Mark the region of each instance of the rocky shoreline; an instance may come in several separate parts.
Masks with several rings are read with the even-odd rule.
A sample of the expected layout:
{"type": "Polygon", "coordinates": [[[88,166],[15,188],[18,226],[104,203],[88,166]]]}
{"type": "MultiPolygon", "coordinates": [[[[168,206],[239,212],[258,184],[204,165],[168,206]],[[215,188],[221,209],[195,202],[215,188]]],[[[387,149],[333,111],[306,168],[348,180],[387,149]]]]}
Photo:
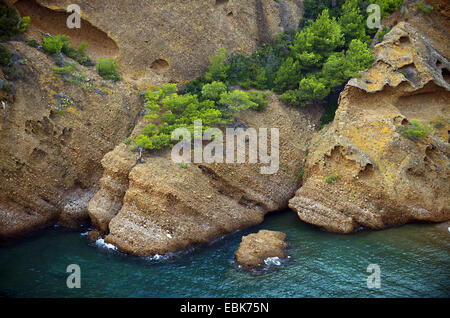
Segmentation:
{"type": "MultiPolygon", "coordinates": [[[[359,78],[351,79],[341,94],[334,122],[317,130],[324,109],[318,105],[299,109],[287,106],[275,94],[271,94],[266,111],[244,110],[236,120],[240,126],[257,128],[275,127],[280,129],[280,169],[274,175],[261,175],[259,164],[190,164],[183,166],[170,161],[170,150],[146,154],[137,162],[138,154],[123,143],[124,137],[136,137],[147,122],[143,115],[142,89],[173,81],[182,83],[203,72],[218,43],[204,43],[203,38],[227,38],[226,43],[219,43],[234,52],[250,53],[263,41],[273,39],[279,31],[279,25],[296,25],[297,1],[286,1],[289,16],[280,15],[280,7],[273,0],[263,8],[266,24],[253,22],[258,19],[258,10],[242,10],[246,14],[235,17],[228,13],[240,11],[244,5],[234,2],[218,8],[213,4],[200,8],[174,4],[174,12],[187,23],[197,23],[199,16],[220,22],[214,30],[206,31],[198,27],[194,33],[185,36],[203,44],[193,49],[185,49],[188,44],[175,37],[173,26],[155,25],[155,30],[164,35],[167,41],[146,40],[148,32],[135,39],[129,34],[120,33],[115,22],[94,14],[97,4],[90,4],[86,18],[117,45],[111,54],[116,54],[124,69],[124,80],[118,83],[106,83],[94,71],[80,66],[81,70],[98,83],[102,93],[87,93],[82,87],[70,84],[53,74],[54,63],[46,54],[21,42],[11,41],[6,45],[29,63],[25,67],[27,76],[17,82],[15,96],[3,96],[8,101],[0,111],[0,240],[16,239],[57,223],[72,228],[91,221],[95,231],[89,235],[114,245],[121,251],[139,256],[161,255],[208,243],[218,236],[261,224],[266,214],[288,208],[297,212],[300,219],[330,232],[351,233],[360,228],[379,229],[411,222],[442,222],[450,220],[450,144],[450,53],[449,48],[450,10],[448,2],[435,0],[433,5],[437,8],[430,17],[412,10],[404,16],[399,13],[388,19],[393,29],[372,49],[377,59],[359,78]],[[400,133],[416,119],[432,125],[432,132],[419,141],[408,139],[400,133]],[[51,111],[63,92],[75,102],[62,117],[51,111]],[[257,26],[247,33],[242,21],[257,26]],[[151,69],[150,73],[142,74],[143,69],[151,69]]],[[[40,5],[51,11],[53,1],[36,1],[40,5]]],[[[128,9],[136,13],[141,11],[137,2],[128,9]]],[[[175,30],[184,34],[179,22],[175,20],[175,30]]],[[[111,5],[111,16],[121,8],[111,5]]],[[[136,19],[144,23],[147,18],[140,15],[136,19]]],[[[126,18],[125,24],[136,23],[126,18]]]]}

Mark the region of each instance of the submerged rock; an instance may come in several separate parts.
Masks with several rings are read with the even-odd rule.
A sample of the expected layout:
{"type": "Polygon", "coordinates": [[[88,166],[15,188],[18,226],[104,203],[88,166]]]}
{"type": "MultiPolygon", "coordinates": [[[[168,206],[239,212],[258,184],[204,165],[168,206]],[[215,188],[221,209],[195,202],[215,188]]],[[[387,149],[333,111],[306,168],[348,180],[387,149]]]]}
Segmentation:
{"type": "Polygon", "coordinates": [[[235,254],[235,259],[237,263],[246,268],[249,269],[259,268],[265,265],[273,264],[278,265],[280,264],[280,260],[286,258],[287,255],[285,251],[288,245],[286,242],[287,235],[281,232],[265,230],[261,230],[257,233],[251,234],[242,237],[242,241],[238,249],[235,254]]]}
{"type": "Polygon", "coordinates": [[[92,230],[90,231],[89,231],[87,236],[90,241],[95,242],[99,239],[101,238],[101,232],[96,230],[92,230]]]}

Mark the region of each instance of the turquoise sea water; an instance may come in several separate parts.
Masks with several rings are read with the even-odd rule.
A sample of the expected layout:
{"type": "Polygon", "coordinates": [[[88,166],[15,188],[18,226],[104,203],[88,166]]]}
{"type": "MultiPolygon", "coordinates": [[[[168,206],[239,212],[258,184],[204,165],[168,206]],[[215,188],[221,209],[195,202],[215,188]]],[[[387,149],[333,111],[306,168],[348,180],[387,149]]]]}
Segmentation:
{"type": "Polygon", "coordinates": [[[195,249],[189,253],[162,260],[151,260],[129,256],[88,241],[87,237],[78,232],[68,232],[58,228],[52,228],[26,240],[0,247],[0,295],[10,297],[450,297],[450,223],[434,224],[413,224],[381,231],[364,231],[350,235],[329,234],[300,221],[294,212],[286,211],[268,217],[260,226],[227,236],[210,245],[195,249]],[[245,272],[237,267],[233,258],[242,236],[260,229],[266,229],[283,231],[288,235],[291,258],[280,266],[274,266],[262,272],[245,272]],[[81,271],[81,289],[69,289],[66,285],[68,264],[79,264],[81,271]],[[379,264],[381,271],[381,288],[369,289],[367,285],[367,268],[369,264],[379,264]]]}

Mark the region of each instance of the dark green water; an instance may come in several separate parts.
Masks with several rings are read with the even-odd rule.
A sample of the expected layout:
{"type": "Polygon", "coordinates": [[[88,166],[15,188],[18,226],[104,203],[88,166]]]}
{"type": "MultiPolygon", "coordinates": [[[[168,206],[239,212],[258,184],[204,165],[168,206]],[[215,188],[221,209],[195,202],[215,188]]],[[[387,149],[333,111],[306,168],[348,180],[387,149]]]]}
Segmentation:
{"type": "Polygon", "coordinates": [[[197,249],[189,254],[167,260],[155,261],[131,257],[89,242],[86,236],[80,233],[68,232],[55,228],[48,230],[37,236],[19,243],[0,247],[0,295],[12,297],[336,297],[450,297],[450,240],[449,223],[428,225],[416,224],[375,232],[361,232],[351,235],[340,235],[323,232],[300,221],[291,210],[267,218],[262,225],[227,237],[211,245],[197,249]],[[233,262],[234,253],[238,246],[242,235],[260,230],[267,229],[284,231],[289,237],[291,259],[286,263],[261,273],[242,272],[233,262]],[[66,267],[70,264],[78,264],[81,269],[81,289],[66,288],[66,267]],[[381,270],[381,289],[369,289],[366,283],[368,275],[367,266],[372,263],[379,265],[381,270]]]}

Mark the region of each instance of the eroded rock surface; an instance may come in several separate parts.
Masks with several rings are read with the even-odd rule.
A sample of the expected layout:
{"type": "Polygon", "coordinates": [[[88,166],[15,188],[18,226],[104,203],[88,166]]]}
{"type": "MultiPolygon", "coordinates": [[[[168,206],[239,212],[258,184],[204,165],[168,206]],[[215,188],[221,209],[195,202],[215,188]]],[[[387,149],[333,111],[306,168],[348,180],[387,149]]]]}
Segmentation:
{"type": "Polygon", "coordinates": [[[286,258],[286,249],[288,245],[286,241],[287,237],[284,233],[275,231],[261,230],[257,233],[251,234],[242,237],[242,241],[238,249],[235,254],[235,259],[238,264],[248,269],[255,269],[263,267],[267,261],[267,260],[274,259],[280,260],[286,258]]]}
{"type": "Polygon", "coordinates": [[[0,239],[22,236],[57,222],[68,227],[76,227],[89,221],[86,207],[98,188],[98,181],[103,173],[100,161],[106,153],[114,148],[126,136],[128,129],[133,127],[139,112],[142,108],[139,93],[126,83],[106,83],[102,86],[103,80],[93,71],[78,65],[80,72],[85,72],[87,77],[91,78],[96,88],[92,89],[82,84],[69,83],[53,73],[55,63],[51,57],[21,42],[9,42],[8,46],[21,62],[15,66],[23,72],[23,77],[14,83],[15,99],[4,100],[0,112],[0,239]],[[63,114],[56,111],[58,107],[65,110],[63,114]]]}
{"type": "Polygon", "coordinates": [[[36,38],[42,36],[38,30],[55,35],[61,33],[69,35],[76,46],[83,41],[89,42],[87,53],[95,58],[102,56],[116,58],[123,76],[140,83],[160,85],[170,82],[184,82],[204,73],[211,57],[223,46],[230,54],[235,53],[251,54],[259,45],[271,40],[284,29],[295,29],[301,16],[303,0],[293,0],[268,1],[262,0],[209,0],[205,1],[191,0],[186,1],[172,0],[142,0],[126,1],[106,0],[98,1],[82,0],[77,2],[82,12],[81,29],[70,29],[66,27],[67,14],[65,9],[74,2],[70,0],[21,0],[9,2],[14,4],[22,15],[29,15],[32,19],[32,26],[29,32],[34,32],[36,38]]]}
{"type": "MultiPolygon", "coordinates": [[[[275,95],[271,95],[267,110],[263,112],[248,110],[240,115],[241,125],[256,128],[279,128],[280,160],[280,169],[274,174],[261,174],[260,168],[267,164],[231,164],[223,163],[205,164],[189,164],[184,168],[171,160],[170,151],[144,156],[144,163],[135,165],[137,154],[129,150],[125,145],[121,145],[106,155],[102,162],[105,173],[100,183],[101,187],[89,204],[89,212],[95,226],[106,233],[105,242],[113,244],[123,251],[134,254],[144,256],[174,252],[196,245],[207,243],[221,235],[262,223],[265,213],[286,208],[288,201],[294,194],[300,183],[298,175],[302,169],[302,164],[308,141],[322,113],[321,109],[296,109],[283,105],[275,95]]],[[[140,123],[135,130],[139,131],[140,123]]]]}
{"type": "Polygon", "coordinates": [[[349,233],[361,227],[376,229],[417,221],[444,222],[450,219],[449,137],[450,121],[450,64],[446,55],[437,50],[412,24],[401,22],[386,36],[384,41],[373,48],[377,59],[371,68],[363,73],[361,78],[351,80],[341,94],[339,107],[334,122],[313,138],[306,168],[308,172],[303,185],[288,205],[296,211],[301,219],[330,231],[349,233]],[[411,120],[417,120],[433,128],[429,134],[417,141],[410,140],[400,134],[401,127],[406,127],[411,120]],[[332,175],[337,176],[336,180],[327,179],[332,175]]]}
{"type": "MultiPolygon", "coordinates": [[[[249,54],[265,41],[271,40],[284,28],[295,28],[301,15],[301,1],[285,0],[279,2],[255,0],[245,2],[237,1],[165,1],[78,1],[81,11],[81,28],[70,29],[65,25],[69,14],[65,11],[72,1],[50,0],[7,0],[7,4],[14,5],[22,16],[29,15],[33,19],[26,34],[26,38],[39,40],[46,34],[67,34],[76,48],[83,42],[88,42],[87,54],[95,61],[100,57],[117,58],[123,81],[116,83],[105,82],[96,73],[94,68],[87,69],[77,64],[79,71],[94,79],[99,86],[93,91],[85,87],[85,83],[69,83],[53,73],[55,63],[50,56],[21,42],[10,42],[6,45],[18,53],[25,74],[14,83],[15,95],[1,92],[0,127],[0,194],[0,240],[24,235],[57,222],[70,227],[76,227],[89,221],[86,207],[98,189],[98,182],[103,173],[101,161],[105,154],[121,143],[134,126],[142,105],[139,94],[140,90],[169,82],[183,82],[204,73],[210,58],[222,46],[230,53],[239,52],[249,54]],[[64,114],[55,113],[55,106],[62,104],[66,109],[64,114]]],[[[104,199],[103,214],[98,212],[92,221],[105,232],[110,219],[122,207],[122,197],[128,185],[128,172],[119,165],[110,180],[103,178],[102,185],[105,189],[109,183],[111,190],[104,199]]],[[[129,167],[127,158],[122,165],[129,167]]],[[[0,80],[5,79],[0,70],[0,80]]],[[[131,153],[131,162],[136,162],[131,153]]]]}

